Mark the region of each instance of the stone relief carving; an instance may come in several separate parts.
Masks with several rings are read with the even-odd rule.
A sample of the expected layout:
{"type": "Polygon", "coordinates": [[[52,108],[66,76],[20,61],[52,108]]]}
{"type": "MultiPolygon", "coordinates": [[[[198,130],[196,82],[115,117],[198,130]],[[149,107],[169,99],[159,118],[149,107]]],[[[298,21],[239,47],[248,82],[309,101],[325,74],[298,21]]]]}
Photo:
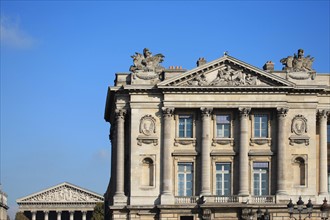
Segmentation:
{"type": "Polygon", "coordinates": [[[101,201],[101,199],[96,197],[96,196],[89,194],[78,189],[73,188],[64,185],[59,187],[34,196],[27,199],[23,201],[36,202],[80,202],[97,201],[101,201]]]}
{"type": "Polygon", "coordinates": [[[307,134],[307,120],[304,116],[300,115],[296,115],[293,119],[291,125],[291,133],[294,133],[294,135],[291,135],[289,139],[290,139],[290,145],[294,145],[292,144],[295,143],[300,144],[305,143],[306,146],[309,145],[309,137],[305,134],[307,134]]]}
{"type": "Polygon", "coordinates": [[[298,80],[303,80],[311,78],[312,80],[315,79],[316,73],[316,71],[312,69],[312,65],[314,61],[314,57],[312,57],[309,55],[305,57],[304,56],[304,50],[299,48],[298,53],[299,54],[294,54],[294,56],[289,56],[280,60],[280,62],[284,65],[283,70],[287,71],[287,77],[298,80]]]}
{"type": "Polygon", "coordinates": [[[133,79],[140,78],[138,79],[149,80],[159,78],[159,74],[164,70],[164,67],[160,66],[160,64],[164,59],[164,55],[160,54],[152,55],[148,48],[144,48],[143,53],[144,54],[137,53],[136,51],[135,55],[130,56],[133,58],[133,64],[135,64],[131,66],[129,70],[134,73],[133,74],[133,79]]]}
{"type": "Polygon", "coordinates": [[[142,146],[142,143],[149,144],[153,143],[156,146],[158,143],[158,137],[152,135],[156,133],[156,122],[155,118],[150,115],[144,115],[140,120],[139,132],[143,135],[139,135],[137,139],[138,141],[138,145],[142,146]]]}
{"type": "Polygon", "coordinates": [[[238,86],[259,85],[265,85],[258,78],[258,77],[253,75],[249,73],[245,73],[242,69],[239,69],[235,70],[231,68],[232,67],[228,65],[223,69],[218,70],[216,77],[213,79],[207,79],[207,76],[203,73],[186,82],[184,85],[189,86],[193,85],[194,86],[238,86]]]}
{"type": "Polygon", "coordinates": [[[145,115],[147,116],[142,117],[140,121],[140,133],[142,133],[147,136],[149,136],[153,133],[156,133],[155,119],[150,115],[145,115]]]}

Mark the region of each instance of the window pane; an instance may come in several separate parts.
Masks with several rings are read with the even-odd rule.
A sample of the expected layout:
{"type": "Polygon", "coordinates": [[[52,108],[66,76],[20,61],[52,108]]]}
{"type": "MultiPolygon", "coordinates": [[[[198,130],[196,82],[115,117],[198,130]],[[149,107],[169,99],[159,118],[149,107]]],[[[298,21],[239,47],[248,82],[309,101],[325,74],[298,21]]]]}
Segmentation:
{"type": "Polygon", "coordinates": [[[216,117],[216,121],[217,137],[221,137],[219,138],[225,137],[229,138],[230,136],[230,115],[217,115],[216,117]]]}
{"type": "Polygon", "coordinates": [[[219,195],[230,195],[231,193],[231,164],[229,163],[216,163],[216,194],[219,195]]]}

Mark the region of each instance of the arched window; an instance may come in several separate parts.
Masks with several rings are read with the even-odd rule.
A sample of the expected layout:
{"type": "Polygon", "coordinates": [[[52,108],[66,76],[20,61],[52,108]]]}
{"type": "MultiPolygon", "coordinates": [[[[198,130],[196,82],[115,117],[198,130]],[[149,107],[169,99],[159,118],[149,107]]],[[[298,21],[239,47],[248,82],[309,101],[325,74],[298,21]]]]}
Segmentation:
{"type": "Polygon", "coordinates": [[[306,182],[306,167],[305,160],[301,157],[297,157],[294,161],[294,181],[295,185],[304,186],[305,186],[306,182]]]}
{"type": "Polygon", "coordinates": [[[142,171],[141,180],[142,186],[153,186],[154,184],[154,164],[152,159],[150,158],[144,158],[142,162],[142,171]]]}

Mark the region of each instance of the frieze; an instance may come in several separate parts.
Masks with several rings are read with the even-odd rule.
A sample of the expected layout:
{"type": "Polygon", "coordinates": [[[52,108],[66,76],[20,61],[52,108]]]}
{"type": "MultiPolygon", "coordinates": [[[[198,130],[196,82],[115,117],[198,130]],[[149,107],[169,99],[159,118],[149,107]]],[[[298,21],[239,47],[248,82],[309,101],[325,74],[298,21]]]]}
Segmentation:
{"type": "Polygon", "coordinates": [[[296,115],[292,120],[291,127],[291,133],[293,133],[294,134],[289,137],[290,143],[290,145],[294,145],[294,143],[299,144],[303,144],[304,142],[307,147],[309,144],[309,140],[310,138],[306,135],[308,130],[307,129],[307,120],[304,116],[300,115],[296,115]]]}

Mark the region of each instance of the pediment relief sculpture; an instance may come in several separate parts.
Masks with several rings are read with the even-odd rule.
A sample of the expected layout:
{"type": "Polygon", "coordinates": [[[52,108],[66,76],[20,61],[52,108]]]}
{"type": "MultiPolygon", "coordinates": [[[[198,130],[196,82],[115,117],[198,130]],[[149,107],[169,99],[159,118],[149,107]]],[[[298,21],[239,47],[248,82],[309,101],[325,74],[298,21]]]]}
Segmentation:
{"type": "Polygon", "coordinates": [[[197,75],[193,78],[189,80],[182,84],[184,86],[251,86],[266,85],[265,83],[261,81],[257,75],[250,73],[245,72],[243,69],[235,69],[233,68],[229,65],[224,65],[217,70],[206,74],[207,73],[202,73],[197,75]]]}
{"type": "Polygon", "coordinates": [[[152,55],[152,54],[148,48],[144,48],[143,53],[144,54],[141,54],[137,52],[133,55],[131,56],[133,59],[133,65],[128,69],[132,72],[133,78],[133,79],[140,78],[138,79],[146,80],[159,79],[159,75],[164,69],[164,67],[160,66],[160,63],[163,62],[165,56],[161,54],[152,55]]]}
{"type": "Polygon", "coordinates": [[[56,187],[29,197],[23,199],[19,202],[94,202],[103,201],[103,198],[92,194],[77,188],[72,187],[68,185],[63,185],[56,187]]]}
{"type": "Polygon", "coordinates": [[[316,71],[312,69],[312,65],[314,61],[314,57],[312,57],[309,55],[305,57],[304,56],[304,51],[303,49],[299,49],[297,54],[292,55],[294,56],[289,56],[280,60],[280,62],[284,65],[283,70],[287,71],[287,77],[298,80],[313,79],[311,80],[315,79],[316,73],[316,71]]]}
{"type": "Polygon", "coordinates": [[[306,146],[309,145],[309,138],[307,135],[307,120],[304,116],[300,115],[296,115],[293,119],[291,125],[291,133],[293,133],[294,134],[290,136],[290,145],[294,145],[292,144],[295,143],[300,144],[305,143],[306,146]]]}

